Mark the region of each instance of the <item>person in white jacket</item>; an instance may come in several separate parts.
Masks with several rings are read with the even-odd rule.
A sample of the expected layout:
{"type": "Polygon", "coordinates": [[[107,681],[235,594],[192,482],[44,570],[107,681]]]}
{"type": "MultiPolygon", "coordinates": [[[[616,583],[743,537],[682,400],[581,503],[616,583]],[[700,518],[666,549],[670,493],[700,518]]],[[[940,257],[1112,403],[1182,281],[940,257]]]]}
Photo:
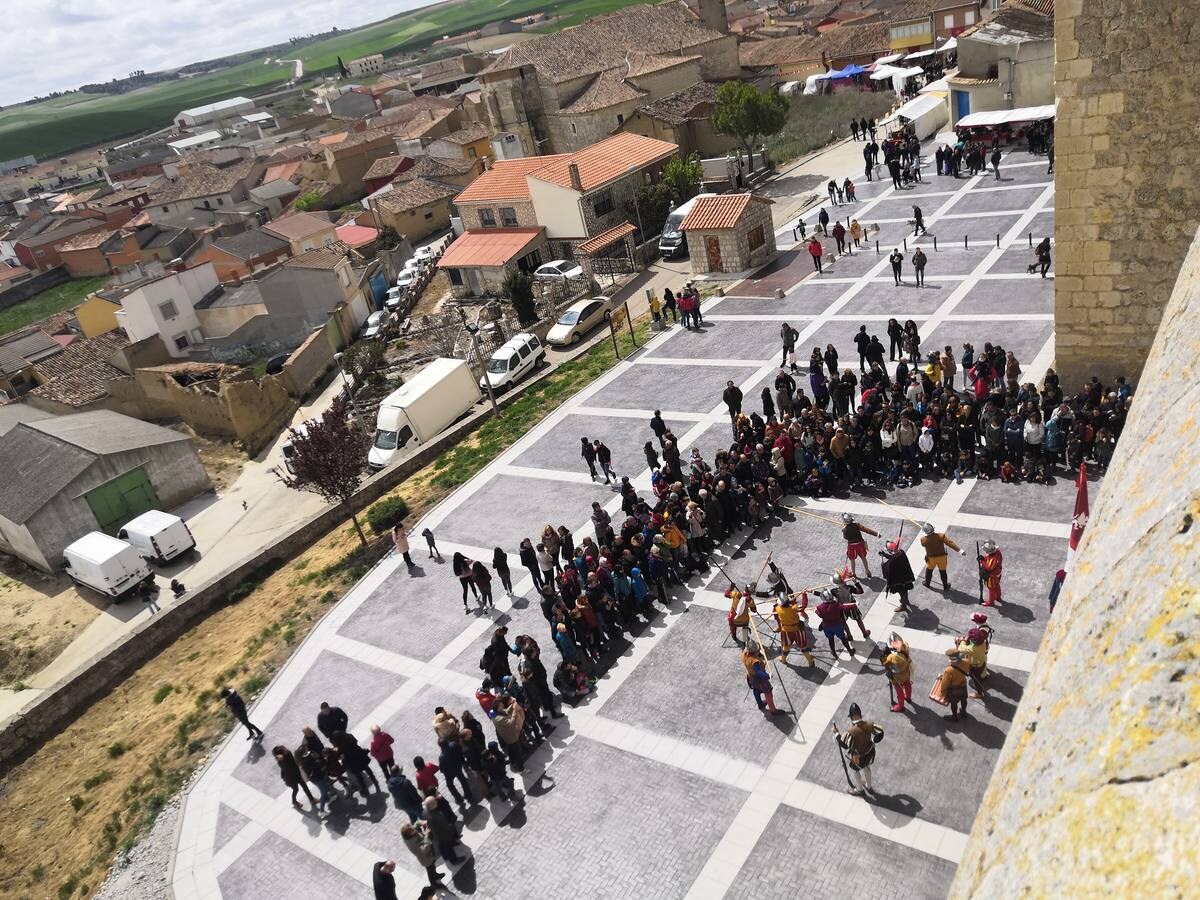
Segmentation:
{"type": "Polygon", "coordinates": [[[1026,452],[1031,454],[1036,458],[1040,458],[1045,434],[1045,427],[1040,413],[1034,411],[1024,423],[1023,434],[1026,452]]]}

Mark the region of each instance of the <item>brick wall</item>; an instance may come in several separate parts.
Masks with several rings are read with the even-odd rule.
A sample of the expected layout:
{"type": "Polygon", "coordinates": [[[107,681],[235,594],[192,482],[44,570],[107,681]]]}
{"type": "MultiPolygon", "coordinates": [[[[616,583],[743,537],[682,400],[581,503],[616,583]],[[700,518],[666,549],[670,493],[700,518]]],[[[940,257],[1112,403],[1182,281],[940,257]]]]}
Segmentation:
{"type": "Polygon", "coordinates": [[[1195,85],[1200,77],[1197,24],[1186,7],[1165,0],[1059,0],[1056,16],[1058,118],[1056,126],[1056,363],[1068,386],[1097,373],[1107,378],[1122,374],[1136,380],[1155,334],[1200,212],[1200,182],[1194,170],[1196,124],[1200,111],[1195,85]]]}

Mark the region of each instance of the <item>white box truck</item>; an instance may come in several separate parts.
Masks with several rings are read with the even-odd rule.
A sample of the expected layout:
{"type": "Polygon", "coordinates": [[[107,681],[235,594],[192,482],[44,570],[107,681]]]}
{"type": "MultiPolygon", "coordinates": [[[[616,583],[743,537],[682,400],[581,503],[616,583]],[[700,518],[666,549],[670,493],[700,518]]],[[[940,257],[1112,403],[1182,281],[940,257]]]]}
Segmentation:
{"type": "Polygon", "coordinates": [[[383,400],[378,410],[376,435],[368,455],[368,465],[373,472],[384,468],[395,455],[406,446],[426,443],[470,409],[481,397],[481,392],[466,361],[439,357],[431,362],[415,376],[383,400]]]}
{"type": "Polygon", "coordinates": [[[149,510],[130,521],[118,531],[117,537],[129,543],[144,556],[149,557],[161,564],[166,563],[188,552],[196,546],[195,540],[186,524],[180,517],[157,510],[149,510]]]}
{"type": "Polygon", "coordinates": [[[64,549],[64,566],[69,576],[78,584],[88,587],[113,598],[120,598],[153,578],[148,565],[138,550],[126,542],[97,531],[88,533],[64,549]]]}

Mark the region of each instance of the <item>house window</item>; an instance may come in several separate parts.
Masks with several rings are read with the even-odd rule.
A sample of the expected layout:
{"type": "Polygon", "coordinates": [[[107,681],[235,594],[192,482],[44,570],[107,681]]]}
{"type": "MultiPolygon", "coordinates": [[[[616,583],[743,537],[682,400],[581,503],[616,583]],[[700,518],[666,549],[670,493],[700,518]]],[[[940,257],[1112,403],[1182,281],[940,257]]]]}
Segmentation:
{"type": "Polygon", "coordinates": [[[426,211],[424,214],[424,219],[428,221],[434,219],[434,213],[431,211],[426,211]]]}
{"type": "Polygon", "coordinates": [[[975,10],[967,10],[964,15],[964,21],[965,25],[969,26],[974,24],[976,17],[975,10]]]}
{"type": "Polygon", "coordinates": [[[749,250],[753,251],[760,247],[765,243],[764,226],[759,224],[750,231],[748,237],[749,250]]]}
{"type": "Polygon", "coordinates": [[[167,301],[160,304],[158,308],[161,318],[165,321],[172,320],[178,316],[177,308],[173,301],[167,301]]]}
{"type": "Polygon", "coordinates": [[[572,135],[577,134],[577,129],[576,125],[573,121],[570,125],[571,133],[574,134],[572,135]]]}
{"type": "Polygon", "coordinates": [[[479,212],[479,217],[481,225],[486,228],[496,227],[496,222],[494,214],[491,209],[481,209],[479,212]]]}
{"type": "Polygon", "coordinates": [[[468,158],[473,160],[477,158],[477,153],[474,147],[468,147],[467,152],[468,158]]]}
{"type": "Polygon", "coordinates": [[[448,272],[450,283],[456,286],[463,286],[463,278],[460,270],[452,268],[447,270],[448,272]]]}
{"type": "Polygon", "coordinates": [[[500,212],[501,222],[504,227],[517,227],[518,223],[516,213],[514,208],[501,207],[499,211],[500,212]]]}
{"type": "Polygon", "coordinates": [[[954,15],[951,13],[944,16],[943,24],[944,28],[948,29],[952,29],[954,26],[954,15]]]}
{"type": "Polygon", "coordinates": [[[219,206],[223,206],[223,198],[217,198],[217,205],[219,206]]]}
{"type": "Polygon", "coordinates": [[[186,334],[181,334],[173,338],[174,347],[178,350],[185,350],[189,345],[189,340],[186,334]]]}
{"type": "Polygon", "coordinates": [[[991,0],[991,9],[993,12],[998,11],[1001,7],[1002,0],[991,0]]]}
{"type": "Polygon", "coordinates": [[[163,205],[162,210],[164,213],[169,212],[169,208],[168,206],[164,206],[163,205]]]}
{"type": "Polygon", "coordinates": [[[617,123],[618,125],[623,124],[624,120],[624,115],[622,114],[617,114],[617,123]]]}
{"type": "Polygon", "coordinates": [[[605,190],[593,199],[593,208],[595,216],[600,217],[612,212],[615,208],[612,196],[611,190],[605,190]]]}

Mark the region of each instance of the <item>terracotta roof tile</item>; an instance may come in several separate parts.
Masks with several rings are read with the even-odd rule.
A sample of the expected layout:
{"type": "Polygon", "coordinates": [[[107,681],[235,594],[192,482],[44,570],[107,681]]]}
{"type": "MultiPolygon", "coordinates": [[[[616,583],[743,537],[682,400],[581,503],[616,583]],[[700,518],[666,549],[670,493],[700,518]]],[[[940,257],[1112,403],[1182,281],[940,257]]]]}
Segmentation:
{"type": "Polygon", "coordinates": [[[288,241],[299,240],[329,230],[333,225],[327,218],[306,212],[295,212],[274,220],[263,226],[264,231],[288,241]]]}
{"type": "Polygon", "coordinates": [[[526,178],[529,173],[545,167],[557,160],[565,160],[570,158],[571,154],[561,154],[499,161],[473,181],[455,198],[455,203],[504,200],[528,200],[530,196],[526,178]]]}
{"type": "Polygon", "coordinates": [[[206,162],[200,161],[188,166],[176,180],[152,196],[152,203],[164,204],[181,200],[224,194],[233,190],[239,182],[248,177],[254,166],[253,159],[243,159],[225,166],[219,166],[206,162]]]}
{"type": "Polygon", "coordinates": [[[462,158],[449,158],[433,156],[422,156],[417,158],[414,166],[400,173],[396,180],[401,181],[413,178],[422,177],[437,179],[442,178],[463,176],[476,170],[479,161],[462,158]]]}
{"type": "Polygon", "coordinates": [[[85,406],[108,396],[108,383],[111,379],[124,377],[126,373],[112,365],[109,361],[119,350],[129,346],[130,342],[124,332],[118,329],[93,338],[74,341],[60,353],[37,364],[34,371],[46,382],[31,390],[32,394],[73,407],[85,406]]]}
{"type": "Polygon", "coordinates": [[[394,183],[391,191],[380,195],[374,201],[387,210],[395,212],[410,210],[455,197],[459,190],[457,186],[448,185],[425,178],[416,178],[394,183]]]}
{"type": "Polygon", "coordinates": [[[480,123],[471,123],[461,128],[437,139],[461,145],[469,144],[489,137],[490,133],[487,127],[480,123]]]}
{"type": "Polygon", "coordinates": [[[410,158],[399,154],[395,154],[375,160],[364,174],[363,179],[368,180],[392,176],[410,158]]]}
{"type": "Polygon", "coordinates": [[[749,193],[740,193],[698,198],[680,226],[682,230],[719,230],[733,228],[742,217],[752,201],[770,205],[774,202],[770,199],[749,193]]]}
{"type": "Polygon", "coordinates": [[[646,93],[626,79],[622,71],[617,69],[609,69],[598,74],[573,101],[559,111],[566,115],[592,113],[616,105],[636,101],[644,97],[646,93]]]}
{"type": "Polygon", "coordinates": [[[340,241],[336,241],[329,246],[311,249],[289,259],[284,262],[284,267],[291,268],[332,269],[345,258],[350,249],[348,245],[340,241]]]}
{"type": "Polygon", "coordinates": [[[530,177],[571,188],[569,164],[574,163],[578,168],[583,190],[588,191],[599,187],[624,174],[676,153],[679,149],[676,144],[632,133],[623,133],[612,136],[574,153],[560,156],[548,165],[530,173],[530,177]]]}
{"type": "Polygon", "coordinates": [[[701,81],[681,91],[663,97],[653,102],[640,107],[639,111],[648,116],[673,125],[681,125],[695,119],[709,118],[715,106],[716,94],[719,84],[713,82],[701,81]]]}
{"type": "Polygon", "coordinates": [[[542,228],[497,228],[464,232],[446,249],[438,263],[438,268],[481,267],[499,267],[505,265],[544,233],[542,228]]]}
{"type": "Polygon", "coordinates": [[[613,244],[637,230],[631,222],[626,221],[603,232],[576,246],[576,252],[586,255],[592,254],[613,244]]]}

